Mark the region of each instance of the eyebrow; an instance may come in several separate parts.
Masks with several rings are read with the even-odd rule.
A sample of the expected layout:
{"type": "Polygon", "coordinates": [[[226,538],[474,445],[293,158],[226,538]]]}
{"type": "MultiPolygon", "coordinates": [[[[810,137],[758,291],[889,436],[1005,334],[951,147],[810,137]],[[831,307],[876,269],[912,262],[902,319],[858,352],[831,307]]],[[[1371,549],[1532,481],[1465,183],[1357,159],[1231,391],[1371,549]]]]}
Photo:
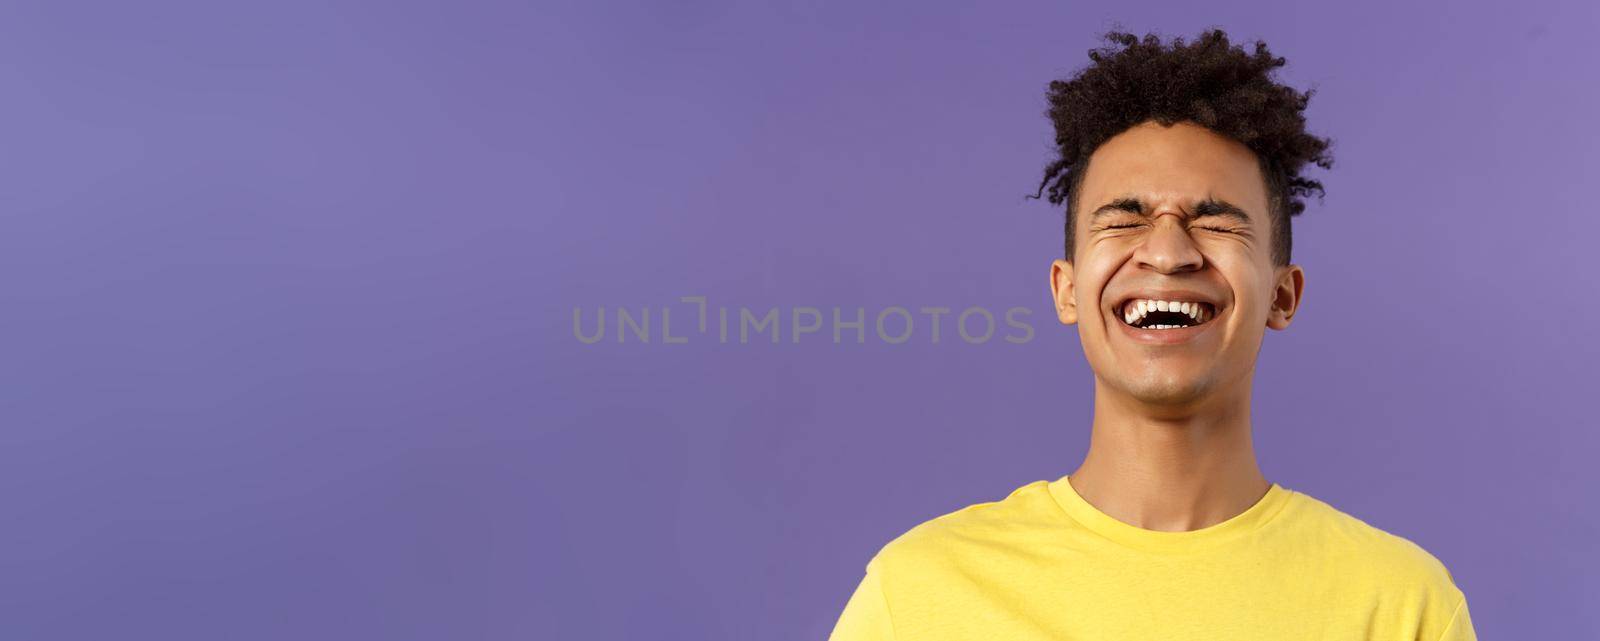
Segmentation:
{"type": "MultiPolygon", "coordinates": [[[[1196,204],[1192,218],[1201,218],[1215,216],[1226,218],[1247,225],[1251,224],[1251,219],[1243,209],[1225,200],[1208,198],[1196,204]]],[[[1149,209],[1138,197],[1125,196],[1116,199],[1096,209],[1090,216],[1091,221],[1105,215],[1120,211],[1146,216],[1149,209]]]]}

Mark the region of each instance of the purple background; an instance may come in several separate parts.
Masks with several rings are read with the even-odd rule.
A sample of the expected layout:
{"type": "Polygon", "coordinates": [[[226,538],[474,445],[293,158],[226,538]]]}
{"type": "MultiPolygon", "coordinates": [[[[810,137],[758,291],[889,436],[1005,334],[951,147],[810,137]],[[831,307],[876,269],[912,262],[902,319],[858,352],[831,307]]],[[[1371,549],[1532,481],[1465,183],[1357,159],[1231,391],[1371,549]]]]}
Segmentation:
{"type": "Polygon", "coordinates": [[[827,634],[873,551],[915,523],[1075,469],[1086,448],[1092,381],[1074,330],[1050,321],[1046,272],[1060,245],[1060,213],[1030,194],[1049,155],[1044,85],[1083,66],[1098,34],[1115,25],[1189,37],[1214,24],[1290,59],[1282,79],[1318,90],[1308,113],[1313,131],[1336,140],[1327,198],[1296,221],[1295,260],[1309,272],[1305,304],[1290,332],[1270,332],[1258,365],[1254,419],[1258,453],[1267,477],[1421,544],[1451,568],[1484,639],[1584,638],[1599,633],[1595,406],[1597,175],[1597,4],[1570,0],[1505,3],[1192,2],[1001,5],[678,2],[651,3],[8,3],[0,12],[3,383],[0,390],[0,635],[6,638],[819,639],[827,634]],[[688,295],[735,308],[1031,307],[1035,338],[1027,344],[943,342],[836,344],[824,333],[799,343],[722,344],[690,332],[688,295]],[[572,309],[675,306],[674,328],[689,344],[581,343],[572,334],[572,309]]]}

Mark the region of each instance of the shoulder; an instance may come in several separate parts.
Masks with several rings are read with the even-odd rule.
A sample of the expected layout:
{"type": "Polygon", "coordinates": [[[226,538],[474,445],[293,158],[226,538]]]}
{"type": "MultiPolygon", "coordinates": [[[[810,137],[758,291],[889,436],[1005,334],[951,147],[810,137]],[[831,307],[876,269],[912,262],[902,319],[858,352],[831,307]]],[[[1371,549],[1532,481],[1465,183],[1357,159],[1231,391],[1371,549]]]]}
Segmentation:
{"type": "Polygon", "coordinates": [[[1014,489],[1003,499],[972,504],[917,524],[882,547],[872,561],[878,565],[937,567],[976,557],[985,557],[1008,550],[1023,550],[1060,525],[1061,513],[1048,492],[1048,481],[1038,480],[1014,489]]]}
{"type": "Polygon", "coordinates": [[[1411,539],[1384,530],[1310,495],[1296,491],[1298,518],[1293,519],[1296,536],[1320,548],[1332,557],[1328,561],[1337,563],[1359,575],[1364,574],[1378,584],[1426,592],[1448,599],[1459,599],[1461,594],[1445,564],[1432,553],[1411,539]]]}

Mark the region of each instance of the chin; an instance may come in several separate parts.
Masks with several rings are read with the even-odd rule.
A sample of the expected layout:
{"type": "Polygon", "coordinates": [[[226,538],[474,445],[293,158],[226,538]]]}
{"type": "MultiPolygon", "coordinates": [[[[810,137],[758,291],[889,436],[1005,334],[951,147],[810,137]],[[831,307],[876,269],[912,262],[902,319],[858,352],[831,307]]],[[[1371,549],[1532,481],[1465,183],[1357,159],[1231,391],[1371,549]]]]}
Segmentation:
{"type": "Polygon", "coordinates": [[[1205,377],[1164,375],[1157,374],[1134,381],[1125,387],[1125,391],[1131,396],[1143,403],[1154,406],[1175,406],[1190,405],[1206,397],[1212,388],[1205,377]]]}

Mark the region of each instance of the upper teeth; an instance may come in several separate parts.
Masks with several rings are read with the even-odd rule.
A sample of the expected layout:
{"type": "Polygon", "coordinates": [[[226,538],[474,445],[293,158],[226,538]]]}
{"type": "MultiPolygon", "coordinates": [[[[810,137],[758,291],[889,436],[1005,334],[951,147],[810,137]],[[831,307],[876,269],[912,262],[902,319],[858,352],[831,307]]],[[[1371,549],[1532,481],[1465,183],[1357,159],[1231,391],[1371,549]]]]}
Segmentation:
{"type": "Polygon", "coordinates": [[[1126,323],[1130,325],[1137,325],[1150,311],[1167,311],[1184,313],[1193,318],[1196,324],[1204,322],[1208,317],[1203,305],[1197,302],[1171,301],[1163,301],[1144,299],[1133,299],[1126,304],[1123,311],[1126,323]]]}

